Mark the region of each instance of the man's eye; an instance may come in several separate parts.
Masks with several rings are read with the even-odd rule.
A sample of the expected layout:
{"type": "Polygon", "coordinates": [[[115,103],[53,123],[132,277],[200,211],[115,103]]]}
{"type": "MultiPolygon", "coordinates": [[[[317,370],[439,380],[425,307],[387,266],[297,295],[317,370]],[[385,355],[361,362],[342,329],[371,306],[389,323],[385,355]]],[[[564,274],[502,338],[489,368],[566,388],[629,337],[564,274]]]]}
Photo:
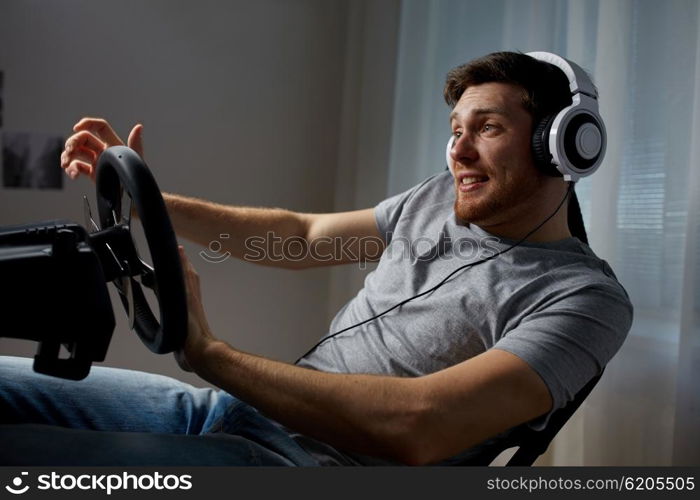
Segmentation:
{"type": "Polygon", "coordinates": [[[485,124],[484,124],[482,128],[482,132],[487,133],[492,133],[496,132],[497,128],[497,125],[489,123],[485,124]]]}
{"type": "Polygon", "coordinates": [[[462,133],[463,132],[458,131],[454,131],[452,135],[453,135],[454,139],[459,139],[461,137],[462,133]]]}

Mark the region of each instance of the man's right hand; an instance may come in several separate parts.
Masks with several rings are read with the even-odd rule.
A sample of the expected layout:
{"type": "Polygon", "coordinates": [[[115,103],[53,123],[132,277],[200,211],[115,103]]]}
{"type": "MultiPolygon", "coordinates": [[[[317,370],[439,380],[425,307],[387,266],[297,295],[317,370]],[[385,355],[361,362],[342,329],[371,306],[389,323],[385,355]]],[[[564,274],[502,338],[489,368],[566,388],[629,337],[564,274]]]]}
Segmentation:
{"type": "MultiPolygon", "coordinates": [[[[106,148],[117,145],[125,145],[106,120],[99,118],[91,118],[87,117],[80,120],[73,128],[74,134],[67,139],[64,150],[61,155],[61,168],[65,169],[66,173],[71,179],[76,179],[80,174],[88,175],[94,182],[96,174],[96,165],[98,157],[106,148]]],[[[134,150],[143,158],[142,124],[137,124],[132,129],[128,137],[127,146],[134,150]]]]}

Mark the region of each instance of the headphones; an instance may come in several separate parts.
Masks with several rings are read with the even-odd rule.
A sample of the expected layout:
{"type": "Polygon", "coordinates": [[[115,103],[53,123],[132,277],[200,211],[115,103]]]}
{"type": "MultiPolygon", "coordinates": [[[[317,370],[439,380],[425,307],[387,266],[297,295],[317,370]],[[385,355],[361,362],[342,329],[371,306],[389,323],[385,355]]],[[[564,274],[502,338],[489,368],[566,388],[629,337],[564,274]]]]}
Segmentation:
{"type": "MultiPolygon", "coordinates": [[[[568,79],[573,103],[555,114],[546,117],[536,124],[531,142],[535,164],[546,174],[552,176],[563,176],[564,180],[574,182],[595,172],[601,164],[605,154],[607,139],[605,126],[598,110],[597,90],[584,70],[576,64],[555,54],[546,52],[532,52],[525,54],[535,59],[552,64],[562,70],[568,79]]],[[[449,170],[454,176],[453,161],[450,154],[454,143],[454,135],[447,142],[446,159],[449,170]]]]}

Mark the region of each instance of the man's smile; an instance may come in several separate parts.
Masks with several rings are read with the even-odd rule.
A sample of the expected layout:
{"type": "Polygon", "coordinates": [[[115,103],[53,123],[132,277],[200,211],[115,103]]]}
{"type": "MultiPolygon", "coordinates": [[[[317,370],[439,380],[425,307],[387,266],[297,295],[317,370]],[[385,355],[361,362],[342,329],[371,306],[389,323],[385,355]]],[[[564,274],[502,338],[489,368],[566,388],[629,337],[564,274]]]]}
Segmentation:
{"type": "Polygon", "coordinates": [[[488,178],[464,177],[461,183],[458,184],[458,188],[460,192],[471,192],[479,189],[482,187],[488,182],[488,178]]]}
{"type": "Polygon", "coordinates": [[[477,190],[484,186],[486,182],[488,182],[489,178],[488,176],[475,172],[466,171],[457,174],[456,178],[458,190],[461,192],[469,192],[477,190]]]}

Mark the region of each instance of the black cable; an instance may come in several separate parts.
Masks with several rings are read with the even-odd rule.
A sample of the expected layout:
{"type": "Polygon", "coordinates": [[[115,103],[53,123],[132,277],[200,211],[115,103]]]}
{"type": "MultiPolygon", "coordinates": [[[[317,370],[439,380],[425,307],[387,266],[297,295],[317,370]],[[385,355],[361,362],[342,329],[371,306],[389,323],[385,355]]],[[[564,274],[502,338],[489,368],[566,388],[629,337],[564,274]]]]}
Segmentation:
{"type": "Polygon", "coordinates": [[[302,359],[317,349],[319,346],[340,334],[374,320],[407,303],[410,301],[432,292],[443,285],[451,277],[459,271],[484,263],[506,253],[519,245],[538,230],[558,212],[574,188],[574,182],[570,182],[566,194],[553,213],[521,239],[506,249],[479,261],[464,265],[454,270],[436,285],[427,290],[402,301],[374,316],[355,324],[340,330],[323,338],[313,346],[304,354],[296,360],[294,364],[296,364],[302,359]]]}

